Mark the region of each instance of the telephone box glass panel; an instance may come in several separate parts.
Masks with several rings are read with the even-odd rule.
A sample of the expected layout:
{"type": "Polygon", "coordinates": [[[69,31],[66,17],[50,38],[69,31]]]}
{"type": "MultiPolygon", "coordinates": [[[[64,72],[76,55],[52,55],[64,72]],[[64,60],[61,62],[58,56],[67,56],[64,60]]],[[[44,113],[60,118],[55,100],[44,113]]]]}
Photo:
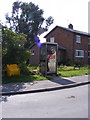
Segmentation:
{"type": "Polygon", "coordinates": [[[54,46],[50,45],[47,45],[47,72],[53,72],[51,73],[56,72],[56,55],[57,47],[53,45],[54,46]]]}

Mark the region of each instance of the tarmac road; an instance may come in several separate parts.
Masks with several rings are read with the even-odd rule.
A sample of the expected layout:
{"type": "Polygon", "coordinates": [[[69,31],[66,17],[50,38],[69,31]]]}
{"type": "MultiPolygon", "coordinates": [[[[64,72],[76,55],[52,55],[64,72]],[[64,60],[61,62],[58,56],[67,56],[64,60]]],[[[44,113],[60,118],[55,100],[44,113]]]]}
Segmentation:
{"type": "Polygon", "coordinates": [[[2,99],[2,117],[5,118],[88,118],[88,85],[83,85],[85,86],[81,86],[73,88],[66,89],[53,91],[49,92],[36,93],[19,95],[9,96],[3,96],[2,99]]]}

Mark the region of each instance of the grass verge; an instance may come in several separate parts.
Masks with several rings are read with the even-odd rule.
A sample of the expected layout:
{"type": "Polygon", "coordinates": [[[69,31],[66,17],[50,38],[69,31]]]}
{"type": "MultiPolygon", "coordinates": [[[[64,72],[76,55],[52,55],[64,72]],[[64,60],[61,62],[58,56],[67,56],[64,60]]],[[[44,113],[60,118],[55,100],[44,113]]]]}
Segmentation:
{"type": "MultiPolygon", "coordinates": [[[[4,77],[2,80],[2,84],[12,83],[23,82],[31,82],[41,80],[53,79],[53,76],[45,76],[38,74],[38,72],[39,68],[35,66],[30,66],[28,67],[29,71],[30,71],[35,74],[30,75],[32,74],[28,75],[24,75],[9,77],[4,77]]],[[[88,66],[84,67],[82,67],[81,66],[80,71],[77,67],[74,71],[73,66],[60,66],[59,68],[58,66],[57,73],[59,78],[59,76],[62,77],[68,77],[77,76],[90,74],[90,68],[86,67],[88,66]]]]}
{"type": "Polygon", "coordinates": [[[50,77],[46,77],[41,75],[30,75],[28,76],[22,75],[18,76],[14,76],[10,77],[4,77],[2,81],[2,84],[14,83],[21,82],[31,82],[41,80],[45,80],[50,79],[50,77]]]}
{"type": "Polygon", "coordinates": [[[70,77],[74,76],[87,75],[89,74],[89,71],[88,67],[81,67],[80,70],[77,68],[74,70],[72,66],[68,66],[70,67],[65,66],[65,67],[58,68],[58,75],[60,75],[62,77],[70,77]]]}

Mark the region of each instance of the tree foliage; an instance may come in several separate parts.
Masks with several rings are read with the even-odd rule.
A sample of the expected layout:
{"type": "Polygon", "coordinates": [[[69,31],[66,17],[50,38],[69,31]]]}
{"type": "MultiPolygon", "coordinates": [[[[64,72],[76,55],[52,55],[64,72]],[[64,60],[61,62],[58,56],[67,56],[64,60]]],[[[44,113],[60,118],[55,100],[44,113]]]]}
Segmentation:
{"type": "Polygon", "coordinates": [[[28,47],[34,42],[34,37],[38,35],[39,34],[39,30],[42,28],[45,30],[43,31],[47,31],[50,25],[53,23],[54,20],[50,15],[47,19],[43,17],[43,15],[44,11],[38,7],[39,6],[32,3],[33,2],[28,3],[24,2],[17,2],[19,1],[13,3],[12,15],[10,18],[7,13],[6,18],[6,19],[10,26],[10,28],[18,33],[23,33],[27,35],[27,41],[25,45],[25,47],[29,48],[28,47]],[[44,26],[43,24],[44,22],[44,26]]]}
{"type": "Polygon", "coordinates": [[[24,45],[26,41],[26,35],[23,33],[17,34],[9,29],[5,27],[2,27],[2,40],[3,38],[2,45],[2,60],[3,64],[8,64],[15,63],[20,64],[26,61],[27,61],[28,58],[30,58],[30,53],[26,48],[25,50],[24,45]]]}

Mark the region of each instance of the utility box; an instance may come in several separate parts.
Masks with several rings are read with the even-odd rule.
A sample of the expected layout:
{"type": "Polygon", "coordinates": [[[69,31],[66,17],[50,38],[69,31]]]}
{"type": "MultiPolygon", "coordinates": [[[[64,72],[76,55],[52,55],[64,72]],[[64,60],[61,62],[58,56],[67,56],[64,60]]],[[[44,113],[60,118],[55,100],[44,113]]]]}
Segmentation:
{"type": "Polygon", "coordinates": [[[17,64],[9,64],[11,65],[7,64],[7,76],[20,76],[20,70],[17,64]]]}
{"type": "Polygon", "coordinates": [[[58,50],[57,43],[53,43],[45,42],[47,43],[42,43],[41,47],[40,48],[40,71],[41,73],[46,75],[49,74],[57,74],[57,62],[58,64],[57,56],[58,50]]]}

